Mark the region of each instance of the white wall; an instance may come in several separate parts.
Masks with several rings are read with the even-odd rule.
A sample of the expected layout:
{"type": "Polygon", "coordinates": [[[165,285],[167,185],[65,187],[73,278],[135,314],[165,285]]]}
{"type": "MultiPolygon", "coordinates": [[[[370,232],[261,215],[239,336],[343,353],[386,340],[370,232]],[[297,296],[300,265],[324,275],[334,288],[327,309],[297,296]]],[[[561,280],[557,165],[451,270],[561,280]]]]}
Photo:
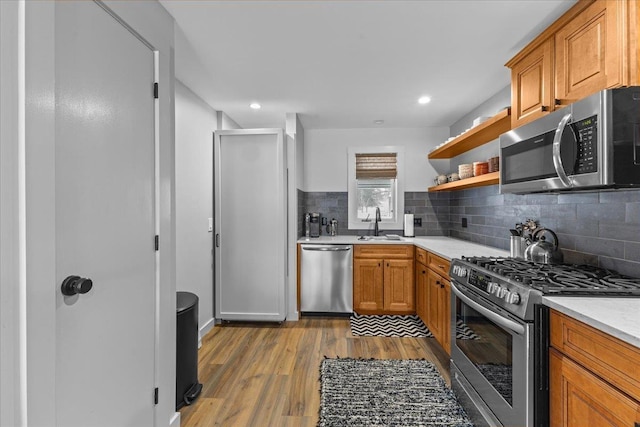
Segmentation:
{"type": "Polygon", "coordinates": [[[208,218],[213,218],[213,134],[217,126],[217,112],[177,79],[175,88],[176,148],[176,290],[195,293],[199,298],[199,328],[203,336],[214,324],[212,251],[213,247],[212,233],[208,231],[208,218]]]}
{"type": "Polygon", "coordinates": [[[433,180],[439,172],[448,169],[448,160],[429,162],[427,158],[428,153],[432,148],[446,140],[449,136],[449,127],[432,127],[430,128],[381,128],[359,129],[314,129],[305,131],[304,156],[304,191],[311,192],[347,192],[347,148],[359,146],[379,146],[392,145],[405,147],[405,191],[426,191],[429,186],[433,186],[433,180]]]}
{"type": "Polygon", "coordinates": [[[218,129],[223,130],[228,130],[241,129],[241,127],[232,119],[228,115],[222,111],[217,111],[217,117],[218,129]]]}
{"type": "MultiPolygon", "coordinates": [[[[467,129],[472,127],[474,119],[481,116],[491,117],[511,104],[511,95],[510,86],[507,86],[488,99],[451,125],[451,136],[457,135],[467,129]]],[[[494,140],[472,150],[451,159],[451,170],[457,172],[458,165],[480,161],[485,161],[490,158],[499,155],[499,139],[494,140]]]]}

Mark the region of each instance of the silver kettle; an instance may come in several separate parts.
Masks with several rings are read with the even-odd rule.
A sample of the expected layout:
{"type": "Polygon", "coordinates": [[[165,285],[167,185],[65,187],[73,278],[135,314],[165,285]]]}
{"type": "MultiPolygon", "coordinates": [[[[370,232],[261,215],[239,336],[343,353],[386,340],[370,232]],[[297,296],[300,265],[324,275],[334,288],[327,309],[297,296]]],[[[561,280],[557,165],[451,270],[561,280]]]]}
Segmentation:
{"type": "Polygon", "coordinates": [[[552,230],[544,228],[540,228],[532,234],[533,242],[525,249],[524,256],[525,260],[537,263],[550,264],[559,264],[563,262],[563,254],[558,248],[558,237],[552,230]],[[543,234],[548,232],[553,238],[553,243],[548,242],[543,234]]]}

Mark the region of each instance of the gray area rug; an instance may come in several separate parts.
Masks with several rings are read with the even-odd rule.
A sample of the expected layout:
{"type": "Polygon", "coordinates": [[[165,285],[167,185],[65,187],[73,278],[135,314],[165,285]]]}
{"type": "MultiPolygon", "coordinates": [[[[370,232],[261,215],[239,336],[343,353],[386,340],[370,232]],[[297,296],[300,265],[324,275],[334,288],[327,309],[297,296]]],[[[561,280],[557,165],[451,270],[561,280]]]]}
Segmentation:
{"type": "Polygon", "coordinates": [[[320,427],[355,426],[367,426],[371,427],[394,426],[412,427],[429,426],[474,427],[433,364],[423,360],[323,359],[320,369],[321,379],[320,427]]]}

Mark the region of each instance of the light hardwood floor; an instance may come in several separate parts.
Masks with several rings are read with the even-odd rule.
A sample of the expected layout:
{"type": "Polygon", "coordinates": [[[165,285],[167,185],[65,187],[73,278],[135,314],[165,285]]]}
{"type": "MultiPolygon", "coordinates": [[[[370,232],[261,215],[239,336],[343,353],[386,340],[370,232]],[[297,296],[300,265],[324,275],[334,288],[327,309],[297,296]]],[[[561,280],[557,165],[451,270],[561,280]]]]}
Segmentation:
{"type": "Polygon", "coordinates": [[[448,357],[433,338],[405,338],[355,337],[351,335],[348,318],[326,318],[306,317],[297,322],[286,322],[281,325],[269,324],[228,324],[216,327],[203,338],[203,344],[199,352],[199,379],[203,386],[202,394],[193,405],[181,408],[181,427],[210,426],[293,426],[300,427],[317,425],[320,398],[319,369],[323,357],[397,359],[425,359],[433,362],[449,384],[448,357]]]}

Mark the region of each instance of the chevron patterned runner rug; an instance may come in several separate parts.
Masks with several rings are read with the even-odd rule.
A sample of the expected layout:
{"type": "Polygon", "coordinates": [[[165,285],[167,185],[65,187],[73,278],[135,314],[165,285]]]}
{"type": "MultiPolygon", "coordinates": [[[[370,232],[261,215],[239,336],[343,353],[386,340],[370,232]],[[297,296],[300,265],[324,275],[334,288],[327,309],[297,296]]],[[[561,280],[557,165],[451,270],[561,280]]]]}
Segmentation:
{"type": "MultiPolygon", "coordinates": [[[[395,337],[433,337],[433,335],[422,321],[417,315],[360,315],[354,313],[350,318],[351,332],[353,336],[372,336],[395,337]]],[[[479,339],[478,335],[465,324],[458,320],[456,331],[456,335],[458,339],[479,339]]]]}

